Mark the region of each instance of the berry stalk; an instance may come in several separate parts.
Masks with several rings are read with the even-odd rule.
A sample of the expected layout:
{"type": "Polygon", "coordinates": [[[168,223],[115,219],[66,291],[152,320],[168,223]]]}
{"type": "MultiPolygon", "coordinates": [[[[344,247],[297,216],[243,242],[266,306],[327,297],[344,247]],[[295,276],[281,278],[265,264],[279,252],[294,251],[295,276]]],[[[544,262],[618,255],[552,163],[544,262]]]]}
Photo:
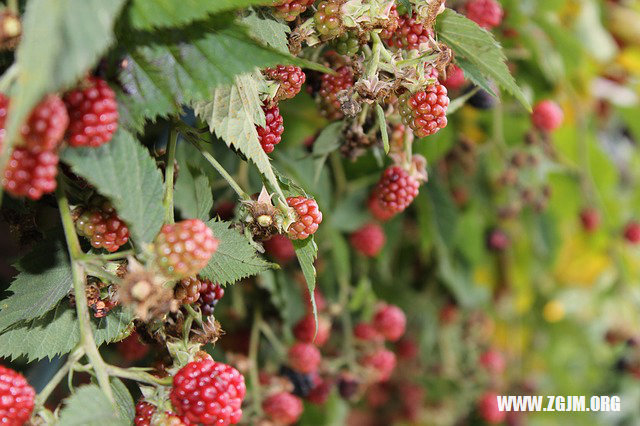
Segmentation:
{"type": "Polygon", "coordinates": [[[165,193],[163,201],[163,205],[165,212],[165,223],[174,223],[174,205],[173,201],[174,179],[174,167],[178,132],[172,128],[170,134],[168,145],[168,149],[165,176],[165,193]]]}
{"type": "Polygon", "coordinates": [[[204,157],[218,172],[227,182],[242,200],[251,200],[250,196],[244,192],[240,186],[219,162],[208,152],[203,147],[201,142],[194,144],[204,157]]]}
{"type": "Polygon", "coordinates": [[[37,412],[39,408],[43,407],[49,396],[55,389],[62,379],[66,376],[69,371],[85,354],[84,347],[80,345],[70,353],[65,363],[54,375],[40,392],[35,399],[35,408],[34,412],[37,412]]]}

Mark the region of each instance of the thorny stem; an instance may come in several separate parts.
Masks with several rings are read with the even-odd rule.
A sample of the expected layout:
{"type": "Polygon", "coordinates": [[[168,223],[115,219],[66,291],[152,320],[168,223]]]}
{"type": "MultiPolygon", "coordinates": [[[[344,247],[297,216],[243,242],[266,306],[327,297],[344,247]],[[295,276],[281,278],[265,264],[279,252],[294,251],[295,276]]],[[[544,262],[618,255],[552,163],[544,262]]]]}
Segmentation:
{"type": "Polygon", "coordinates": [[[252,387],[252,397],[253,409],[258,417],[262,411],[260,396],[261,395],[258,368],[258,355],[260,336],[260,326],[262,319],[260,308],[256,307],[254,311],[254,318],[250,337],[249,348],[249,371],[252,387]]]}
{"type": "Polygon", "coordinates": [[[109,380],[109,376],[106,369],[106,365],[101,356],[96,345],[91,327],[87,301],[85,296],[86,292],[85,274],[80,259],[83,255],[74,226],[68,201],[61,184],[63,182],[59,182],[56,194],[65,236],[67,243],[72,264],[72,275],[78,321],[80,332],[80,342],[93,368],[100,387],[111,402],[115,402],[109,380]]]}
{"type": "Polygon", "coordinates": [[[224,168],[210,153],[206,151],[200,142],[195,145],[200,151],[205,158],[218,172],[227,182],[231,188],[235,191],[242,200],[250,200],[250,197],[244,192],[240,186],[224,168]]]}
{"type": "Polygon", "coordinates": [[[65,363],[55,374],[36,397],[35,402],[35,407],[40,407],[44,405],[49,396],[71,369],[76,362],[80,360],[84,354],[84,348],[80,345],[70,353],[65,363]]]}
{"type": "Polygon", "coordinates": [[[178,133],[176,129],[172,127],[170,134],[168,145],[167,162],[165,172],[165,193],[163,203],[165,211],[165,223],[174,223],[174,205],[173,201],[174,183],[174,166],[178,133]]]}

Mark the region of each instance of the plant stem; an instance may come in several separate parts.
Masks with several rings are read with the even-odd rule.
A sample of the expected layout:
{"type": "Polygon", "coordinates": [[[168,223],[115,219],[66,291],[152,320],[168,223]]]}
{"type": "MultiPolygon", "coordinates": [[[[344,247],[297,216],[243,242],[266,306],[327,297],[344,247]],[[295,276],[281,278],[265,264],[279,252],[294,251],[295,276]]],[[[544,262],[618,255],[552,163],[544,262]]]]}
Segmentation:
{"type": "Polygon", "coordinates": [[[64,378],[73,366],[84,354],[84,348],[80,345],[70,353],[65,363],[55,374],[37,396],[35,400],[35,406],[38,407],[43,406],[49,396],[57,386],[62,379],[64,378]]]}
{"type": "Polygon", "coordinates": [[[161,385],[165,386],[170,385],[172,381],[172,377],[160,378],[156,377],[151,374],[141,371],[135,371],[128,369],[126,369],[111,365],[106,365],[106,369],[110,375],[153,385],[161,385]]]}
{"type": "Polygon", "coordinates": [[[95,343],[91,327],[86,295],[85,274],[80,259],[83,255],[74,226],[67,198],[62,187],[62,182],[59,181],[56,194],[65,236],[71,260],[73,285],[76,303],[76,308],[80,333],[80,342],[93,368],[100,387],[111,402],[115,402],[109,381],[109,376],[106,370],[104,362],[95,343]]]}
{"type": "Polygon", "coordinates": [[[260,308],[256,307],[254,311],[254,316],[249,345],[249,373],[251,382],[253,407],[256,416],[260,416],[262,412],[260,394],[261,396],[258,368],[258,356],[260,336],[260,325],[262,322],[262,318],[260,308]]]}
{"type": "Polygon", "coordinates": [[[231,187],[238,195],[241,199],[246,200],[250,200],[250,197],[244,192],[240,186],[223,167],[210,153],[206,151],[199,141],[196,146],[200,151],[205,158],[218,172],[227,182],[231,187]]]}
{"type": "Polygon", "coordinates": [[[369,79],[373,78],[377,73],[380,60],[381,50],[382,44],[379,36],[376,32],[372,32],[371,35],[373,41],[372,50],[372,56],[366,70],[366,77],[369,79]]]}
{"type": "Polygon", "coordinates": [[[19,12],[18,0],[7,0],[7,8],[13,13],[17,15],[19,12]]]}
{"type": "Polygon", "coordinates": [[[342,323],[343,333],[343,339],[344,357],[348,365],[352,368],[355,364],[355,354],[353,347],[352,322],[348,307],[349,297],[351,290],[351,288],[348,280],[344,278],[339,278],[339,299],[341,306],[341,312],[340,319],[342,323]]]}
{"type": "Polygon", "coordinates": [[[167,162],[165,172],[165,192],[163,204],[165,211],[165,223],[174,223],[174,206],[173,202],[174,180],[174,168],[176,149],[178,133],[176,129],[172,128],[169,136],[167,162]]]}
{"type": "Polygon", "coordinates": [[[272,329],[263,319],[260,323],[260,329],[269,342],[280,356],[284,356],[286,352],[283,345],[276,336],[272,329]]]}
{"type": "Polygon", "coordinates": [[[195,311],[191,305],[187,304],[183,306],[188,313],[190,317],[192,317],[201,327],[203,324],[202,315],[195,311]]]}
{"type": "Polygon", "coordinates": [[[340,155],[337,151],[333,151],[330,155],[331,164],[335,181],[336,188],[335,193],[337,200],[345,190],[347,185],[347,181],[345,173],[340,155]]]}
{"type": "Polygon", "coordinates": [[[135,254],[135,250],[127,250],[119,252],[104,254],[85,254],[78,260],[87,261],[97,260],[102,261],[108,261],[122,259],[135,254]]]}

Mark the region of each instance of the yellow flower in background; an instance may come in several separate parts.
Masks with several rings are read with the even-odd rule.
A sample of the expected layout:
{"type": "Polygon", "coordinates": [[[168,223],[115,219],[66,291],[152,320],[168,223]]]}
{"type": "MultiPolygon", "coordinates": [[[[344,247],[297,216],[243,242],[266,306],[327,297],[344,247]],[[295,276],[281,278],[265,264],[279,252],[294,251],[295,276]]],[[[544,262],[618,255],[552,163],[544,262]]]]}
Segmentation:
{"type": "Polygon", "coordinates": [[[597,248],[588,242],[582,234],[576,234],[572,236],[565,238],[556,262],[554,276],[558,282],[565,285],[584,286],[592,286],[601,275],[605,271],[612,266],[612,262],[610,258],[603,248],[597,248]]]}
{"type": "Polygon", "coordinates": [[[546,321],[552,323],[560,321],[565,318],[565,308],[563,303],[557,300],[552,300],[547,302],[543,308],[543,316],[546,321]]]}

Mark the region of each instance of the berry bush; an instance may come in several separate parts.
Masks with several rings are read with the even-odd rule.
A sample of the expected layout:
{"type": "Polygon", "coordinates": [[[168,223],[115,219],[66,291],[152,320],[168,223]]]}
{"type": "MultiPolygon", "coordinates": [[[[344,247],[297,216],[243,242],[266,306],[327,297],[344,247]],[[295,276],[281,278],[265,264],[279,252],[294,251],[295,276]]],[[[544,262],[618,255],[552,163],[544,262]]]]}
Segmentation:
{"type": "Polygon", "coordinates": [[[344,425],[348,426],[530,424],[631,425],[640,420],[640,302],[640,60],[640,5],[634,0],[530,1],[492,0],[8,0],[0,12],[0,426],[25,425],[344,425]],[[497,395],[621,395],[621,411],[614,413],[500,412],[497,395]]]}

